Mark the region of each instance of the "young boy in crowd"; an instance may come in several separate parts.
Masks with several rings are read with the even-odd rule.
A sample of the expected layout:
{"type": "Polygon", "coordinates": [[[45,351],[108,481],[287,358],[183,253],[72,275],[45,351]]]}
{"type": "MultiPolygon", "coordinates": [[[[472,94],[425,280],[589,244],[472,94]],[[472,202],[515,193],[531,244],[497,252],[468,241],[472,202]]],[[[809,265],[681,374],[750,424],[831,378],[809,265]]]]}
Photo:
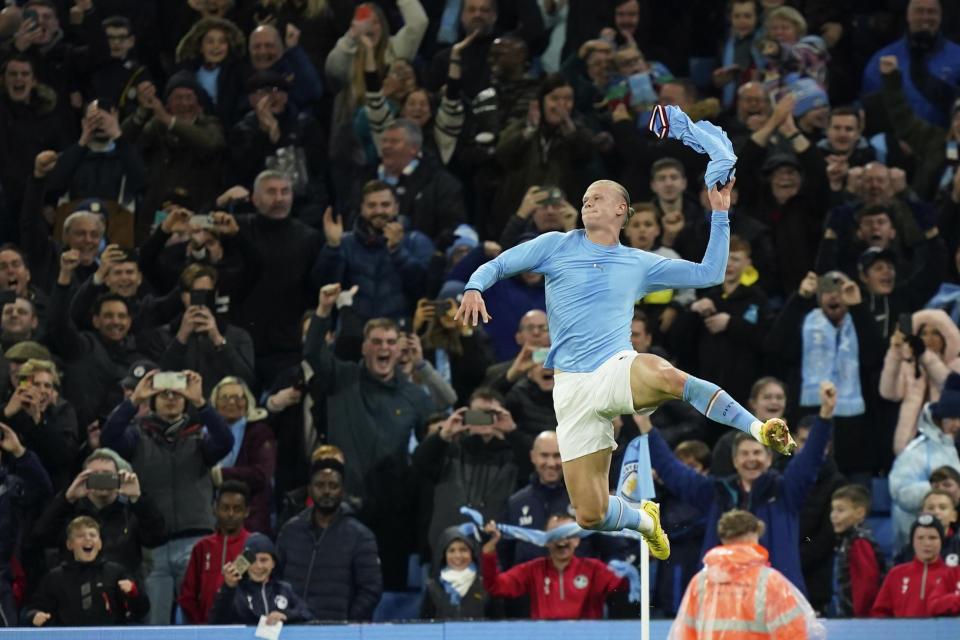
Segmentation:
{"type": "Polygon", "coordinates": [[[188,624],[205,624],[208,620],[208,615],[218,590],[223,582],[223,567],[240,555],[250,534],[244,527],[244,521],[249,515],[248,501],[250,492],[244,483],[234,480],[227,480],[221,485],[214,509],[217,521],[217,531],[194,545],[178,600],[188,624]]]}
{"type": "MultiPolygon", "coordinates": [[[[941,557],[948,566],[957,566],[960,562],[960,539],[956,531],[958,515],[957,506],[954,502],[952,496],[948,493],[934,489],[928,492],[921,502],[919,513],[932,515],[940,522],[944,535],[940,553],[941,557]]],[[[908,543],[901,548],[894,557],[894,563],[899,564],[911,561],[914,557],[912,545],[908,543]]]]}
{"type": "Polygon", "coordinates": [[[931,595],[944,588],[943,582],[951,577],[952,570],[947,567],[940,557],[944,534],[940,521],[931,514],[921,514],[911,526],[909,538],[913,547],[914,557],[912,561],[894,566],[885,578],[871,611],[872,617],[926,617],[931,595]]]}
{"type": "Polygon", "coordinates": [[[951,496],[955,505],[960,506],[960,471],[950,466],[945,465],[932,470],[929,480],[932,489],[944,492],[951,496]]]}
{"type": "Polygon", "coordinates": [[[834,566],[836,590],[834,596],[834,615],[841,617],[864,617],[869,615],[879,588],[884,569],[883,555],[864,523],[870,508],[871,499],[867,491],[859,485],[845,485],[832,493],[830,519],[839,542],[834,566]]]}
{"type": "Polygon", "coordinates": [[[277,562],[277,553],[273,542],[266,536],[260,533],[252,533],[247,540],[243,551],[253,553],[252,562],[244,574],[234,562],[225,563],[223,570],[223,584],[217,592],[210,614],[210,623],[215,624],[233,624],[256,625],[262,616],[266,617],[267,624],[307,622],[315,618],[304,600],[296,594],[288,582],[270,579],[277,562]]]}
{"type": "Polygon", "coordinates": [[[63,563],[46,575],[24,611],[21,622],[29,626],[110,626],[128,623],[142,618],[149,609],[149,601],[145,593],[141,593],[128,572],[122,565],[104,559],[100,554],[102,547],[99,523],[89,516],[79,516],[68,524],[66,546],[73,554],[73,558],[63,563]]]}

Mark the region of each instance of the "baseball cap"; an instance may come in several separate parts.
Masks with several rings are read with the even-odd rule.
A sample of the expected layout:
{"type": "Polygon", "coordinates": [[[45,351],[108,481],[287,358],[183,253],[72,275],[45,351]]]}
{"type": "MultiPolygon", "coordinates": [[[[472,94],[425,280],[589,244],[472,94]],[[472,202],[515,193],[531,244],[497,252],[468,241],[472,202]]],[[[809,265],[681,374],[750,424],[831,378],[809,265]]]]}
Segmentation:
{"type": "Polygon", "coordinates": [[[896,266],[896,256],[892,250],[879,247],[869,247],[858,257],[858,267],[860,272],[864,272],[868,269],[878,260],[885,260],[896,266]]]}
{"type": "Polygon", "coordinates": [[[150,360],[138,360],[133,363],[129,369],[125,377],[121,379],[120,383],[121,387],[127,390],[133,390],[143,377],[150,371],[159,368],[157,364],[150,360]]]}

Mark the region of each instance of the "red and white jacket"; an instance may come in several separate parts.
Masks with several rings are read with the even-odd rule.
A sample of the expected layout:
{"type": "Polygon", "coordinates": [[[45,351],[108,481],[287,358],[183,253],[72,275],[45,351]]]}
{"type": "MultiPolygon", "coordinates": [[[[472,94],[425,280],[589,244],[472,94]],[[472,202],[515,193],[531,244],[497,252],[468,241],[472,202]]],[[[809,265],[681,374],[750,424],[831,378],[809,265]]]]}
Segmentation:
{"type": "Polygon", "coordinates": [[[482,573],[484,586],[491,596],[505,598],[513,598],[528,595],[530,599],[531,619],[579,619],[602,618],[605,598],[609,593],[628,589],[628,581],[615,575],[605,564],[595,559],[574,557],[562,572],[556,569],[549,557],[539,558],[515,566],[504,573],[500,573],[496,553],[483,553],[482,558],[482,573]]]}
{"type": "Polygon", "coordinates": [[[240,532],[234,536],[230,537],[218,532],[203,538],[194,545],[178,598],[178,603],[183,610],[186,620],[191,624],[204,624],[208,622],[208,616],[217,592],[223,581],[222,568],[227,562],[231,562],[242,553],[246,541],[251,533],[242,527],[240,532]]]}
{"type": "Polygon", "coordinates": [[[926,563],[916,560],[898,565],[892,568],[884,580],[871,611],[872,617],[928,617],[927,607],[932,594],[941,588],[939,584],[949,578],[950,570],[938,556],[934,562],[926,563]]]}

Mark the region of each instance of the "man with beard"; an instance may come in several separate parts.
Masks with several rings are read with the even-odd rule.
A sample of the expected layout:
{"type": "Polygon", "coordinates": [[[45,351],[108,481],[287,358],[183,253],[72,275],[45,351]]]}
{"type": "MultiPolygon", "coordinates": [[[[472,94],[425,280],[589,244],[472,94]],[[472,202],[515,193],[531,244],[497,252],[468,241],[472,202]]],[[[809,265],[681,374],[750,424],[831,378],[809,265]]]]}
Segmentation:
{"type": "Polygon", "coordinates": [[[876,52],[864,68],[862,94],[865,98],[882,90],[879,59],[884,56],[895,56],[903,72],[903,90],[915,114],[938,126],[948,126],[948,115],[954,98],[955,88],[960,81],[960,45],[945,38],[941,31],[941,0],[910,0],[906,14],[907,32],[902,38],[876,52]]]}
{"type": "Polygon", "coordinates": [[[168,372],[166,377],[182,375],[182,384],[159,384],[158,369],[143,375],[130,397],[119,404],[105,423],[101,435],[102,444],[129,460],[142,485],[150,491],[164,519],[167,542],[153,549],[153,566],[145,581],[145,588],[152,604],[148,623],[152,625],[169,625],[175,597],[186,571],[193,546],[205,536],[213,532],[216,522],[213,508],[214,487],[209,471],[234,445],[234,436],[215,409],[203,397],[201,376],[194,371],[168,372]],[[150,404],[150,411],[137,419],[138,404],[150,404]]]}
{"type": "Polygon", "coordinates": [[[372,532],[357,519],[348,503],[343,502],[345,470],[343,463],[333,458],[321,458],[312,464],[308,492],[313,504],[284,525],[277,539],[277,548],[282,579],[290,583],[296,593],[303,595],[310,609],[319,621],[369,621],[382,593],[383,585],[376,543],[372,532]]]}
{"type": "Polygon", "coordinates": [[[339,282],[345,287],[358,286],[358,292],[353,301],[353,308],[363,323],[374,317],[402,318],[411,315],[413,303],[422,294],[426,268],[433,253],[433,243],[425,234],[416,230],[405,230],[406,220],[399,216],[399,204],[391,186],[380,180],[371,180],[363,186],[360,214],[355,221],[353,230],[344,234],[341,216],[334,217],[329,207],[323,217],[326,242],[312,271],[313,280],[320,285],[339,282]]]}
{"type": "Polygon", "coordinates": [[[89,424],[112,399],[114,405],[119,398],[110,398],[112,393],[119,394],[118,383],[133,362],[139,359],[134,342],[129,334],[132,323],[128,305],[125,299],[117,294],[109,293],[100,296],[92,308],[93,331],[79,330],[69,314],[70,284],[80,259],[78,250],[70,250],[62,253],[60,274],[52,294],[49,320],[51,343],[56,353],[64,360],[65,376],[64,395],[76,408],[80,424],[89,424]]]}
{"type": "MultiPolygon", "coordinates": [[[[332,328],[331,314],[341,292],[341,284],[329,284],[321,288],[316,313],[311,321],[303,347],[303,358],[314,373],[309,388],[314,397],[325,397],[325,424],[316,424],[318,432],[326,434],[326,442],[338,446],[351,464],[344,477],[345,491],[363,500],[364,509],[360,517],[376,534],[383,565],[384,581],[388,589],[405,588],[408,555],[413,547],[412,530],[398,529],[397,523],[409,519],[413,495],[408,450],[412,433],[419,435],[433,407],[424,390],[396,372],[401,347],[399,332],[395,322],[387,318],[373,318],[363,326],[362,359],[359,363],[337,359],[324,338],[332,328]]],[[[314,610],[320,616],[322,607],[314,610]]]]}

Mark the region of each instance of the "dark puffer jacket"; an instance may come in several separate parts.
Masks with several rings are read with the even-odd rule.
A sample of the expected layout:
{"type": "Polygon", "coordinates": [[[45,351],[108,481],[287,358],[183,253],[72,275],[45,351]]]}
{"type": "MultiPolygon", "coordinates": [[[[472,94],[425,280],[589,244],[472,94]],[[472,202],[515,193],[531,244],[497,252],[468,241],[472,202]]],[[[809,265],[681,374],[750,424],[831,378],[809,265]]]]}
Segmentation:
{"type": "Polygon", "coordinates": [[[210,623],[215,624],[235,624],[256,625],[261,616],[265,616],[274,611],[278,611],[286,615],[285,625],[313,620],[314,616],[305,603],[293,590],[289,583],[277,580],[270,580],[264,583],[255,583],[245,576],[236,587],[229,587],[225,584],[219,588],[210,612],[210,623]]]}
{"type": "Polygon", "coordinates": [[[375,539],[371,531],[354,517],[351,508],[343,503],[339,513],[325,530],[315,524],[312,507],[305,509],[282,528],[277,540],[279,563],[278,572],[307,604],[317,620],[338,621],[348,620],[369,621],[382,593],[382,577],[375,539]]]}
{"type": "Polygon", "coordinates": [[[312,278],[320,286],[336,282],[341,283],[345,289],[358,284],[359,289],[354,301],[354,309],[362,320],[378,317],[400,318],[410,314],[414,300],[421,295],[425,276],[425,263],[420,259],[423,254],[430,255],[433,251],[433,244],[423,233],[407,229],[402,241],[394,251],[388,251],[384,235],[372,232],[364,218],[358,217],[351,232],[345,233],[339,246],[324,245],[312,270],[312,278]]]}

